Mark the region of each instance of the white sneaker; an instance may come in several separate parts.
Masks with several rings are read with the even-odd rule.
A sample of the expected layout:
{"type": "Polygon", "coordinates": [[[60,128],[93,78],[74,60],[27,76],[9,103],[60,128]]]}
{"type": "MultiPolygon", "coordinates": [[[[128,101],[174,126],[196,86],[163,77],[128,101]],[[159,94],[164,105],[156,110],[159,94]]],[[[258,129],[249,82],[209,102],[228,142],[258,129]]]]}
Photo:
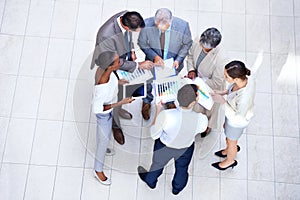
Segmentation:
{"type": "Polygon", "coordinates": [[[106,156],[111,156],[115,155],[115,151],[113,149],[109,148],[107,148],[106,151],[106,156]]]}
{"type": "Polygon", "coordinates": [[[108,178],[104,181],[101,180],[98,176],[95,170],[93,170],[94,177],[102,184],[105,185],[110,185],[111,184],[111,180],[107,177],[108,178]]]}

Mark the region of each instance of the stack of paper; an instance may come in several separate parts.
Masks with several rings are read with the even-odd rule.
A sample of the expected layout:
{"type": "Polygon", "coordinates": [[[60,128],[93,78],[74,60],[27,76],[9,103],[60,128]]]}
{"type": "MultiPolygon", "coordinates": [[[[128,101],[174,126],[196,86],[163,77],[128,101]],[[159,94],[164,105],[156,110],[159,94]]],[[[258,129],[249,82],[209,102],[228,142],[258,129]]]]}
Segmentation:
{"type": "Polygon", "coordinates": [[[173,67],[174,60],[173,58],[169,58],[171,59],[164,60],[164,66],[154,66],[154,78],[155,80],[159,80],[167,77],[176,76],[176,71],[175,67],[173,67]]]}

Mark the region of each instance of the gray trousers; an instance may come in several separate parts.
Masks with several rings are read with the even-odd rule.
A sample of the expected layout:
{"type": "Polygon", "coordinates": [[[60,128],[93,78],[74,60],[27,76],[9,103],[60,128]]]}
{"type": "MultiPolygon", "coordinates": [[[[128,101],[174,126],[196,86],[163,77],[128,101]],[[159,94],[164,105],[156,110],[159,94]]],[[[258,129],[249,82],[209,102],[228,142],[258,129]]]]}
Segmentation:
{"type": "Polygon", "coordinates": [[[108,147],[111,135],[112,123],[113,118],[112,113],[111,111],[110,113],[106,114],[96,114],[97,120],[96,142],[97,145],[95,155],[94,167],[95,171],[99,172],[103,172],[103,168],[106,151],[107,147],[108,147]]]}

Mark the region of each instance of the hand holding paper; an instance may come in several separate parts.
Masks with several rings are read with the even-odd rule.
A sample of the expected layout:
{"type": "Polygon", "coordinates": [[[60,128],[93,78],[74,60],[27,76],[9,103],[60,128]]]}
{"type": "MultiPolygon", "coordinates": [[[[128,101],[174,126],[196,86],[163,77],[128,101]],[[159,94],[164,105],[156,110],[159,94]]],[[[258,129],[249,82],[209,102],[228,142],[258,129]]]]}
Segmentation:
{"type": "Polygon", "coordinates": [[[215,93],[211,93],[212,98],[214,102],[222,104],[224,104],[226,101],[222,95],[215,93]]]}
{"type": "Polygon", "coordinates": [[[155,66],[154,70],[155,74],[155,79],[158,80],[168,77],[177,75],[176,74],[176,71],[174,67],[173,66],[174,61],[173,58],[169,58],[171,59],[164,60],[164,67],[159,66],[155,66]]]}

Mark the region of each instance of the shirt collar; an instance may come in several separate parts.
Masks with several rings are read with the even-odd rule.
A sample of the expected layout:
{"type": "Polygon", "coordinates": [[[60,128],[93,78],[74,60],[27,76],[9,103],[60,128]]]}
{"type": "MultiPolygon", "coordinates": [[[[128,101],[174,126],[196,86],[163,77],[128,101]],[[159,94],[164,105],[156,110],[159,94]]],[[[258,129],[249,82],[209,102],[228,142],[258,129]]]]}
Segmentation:
{"type": "Polygon", "coordinates": [[[117,19],[117,22],[123,34],[127,31],[122,27],[121,22],[121,17],[120,15],[117,19]]]}
{"type": "Polygon", "coordinates": [[[188,109],[184,109],[179,106],[179,110],[181,110],[183,112],[192,112],[193,110],[193,108],[188,109]]]}

